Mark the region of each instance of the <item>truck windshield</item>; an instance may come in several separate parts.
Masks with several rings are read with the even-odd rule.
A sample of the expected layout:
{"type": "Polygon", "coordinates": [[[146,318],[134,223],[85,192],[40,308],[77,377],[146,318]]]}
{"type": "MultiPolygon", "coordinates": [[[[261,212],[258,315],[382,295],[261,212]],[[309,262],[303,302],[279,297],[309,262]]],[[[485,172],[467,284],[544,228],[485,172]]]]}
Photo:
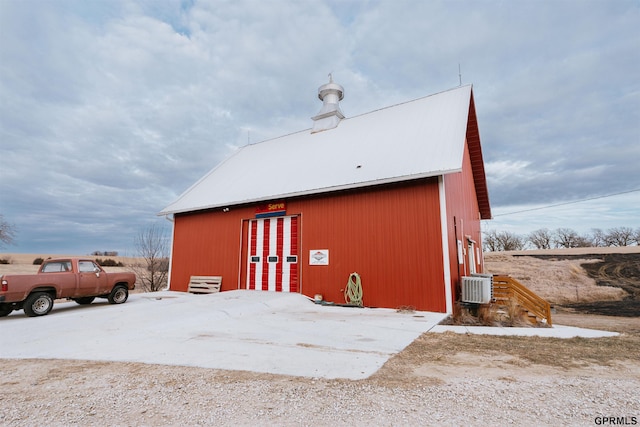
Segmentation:
{"type": "Polygon", "coordinates": [[[42,269],[42,273],[61,272],[70,272],[72,269],[70,261],[61,261],[59,262],[49,262],[44,265],[42,269]]]}

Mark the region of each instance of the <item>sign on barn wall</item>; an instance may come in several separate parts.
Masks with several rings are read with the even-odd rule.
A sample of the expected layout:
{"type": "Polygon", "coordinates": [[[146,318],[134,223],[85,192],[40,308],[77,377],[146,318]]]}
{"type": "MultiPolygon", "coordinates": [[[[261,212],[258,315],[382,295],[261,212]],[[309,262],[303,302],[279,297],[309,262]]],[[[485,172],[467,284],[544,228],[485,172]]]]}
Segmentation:
{"type": "Polygon", "coordinates": [[[323,249],[319,250],[317,249],[315,250],[310,250],[309,265],[329,265],[329,249],[323,249]]]}
{"type": "Polygon", "coordinates": [[[281,201],[279,202],[269,203],[260,205],[256,208],[255,215],[256,218],[263,218],[277,216],[282,216],[286,215],[286,202],[281,201]]]}

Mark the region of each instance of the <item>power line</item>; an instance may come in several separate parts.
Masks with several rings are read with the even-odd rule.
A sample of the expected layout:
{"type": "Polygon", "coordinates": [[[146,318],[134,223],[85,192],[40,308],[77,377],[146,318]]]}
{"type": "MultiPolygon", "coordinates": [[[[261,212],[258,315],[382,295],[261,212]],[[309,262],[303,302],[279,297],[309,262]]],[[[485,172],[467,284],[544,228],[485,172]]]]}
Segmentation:
{"type": "Polygon", "coordinates": [[[550,208],[568,205],[573,204],[600,199],[636,192],[640,191],[640,188],[636,189],[626,191],[593,197],[584,199],[566,202],[550,205],[517,211],[500,214],[493,215],[494,217],[511,215],[515,214],[528,212],[550,208]]]}

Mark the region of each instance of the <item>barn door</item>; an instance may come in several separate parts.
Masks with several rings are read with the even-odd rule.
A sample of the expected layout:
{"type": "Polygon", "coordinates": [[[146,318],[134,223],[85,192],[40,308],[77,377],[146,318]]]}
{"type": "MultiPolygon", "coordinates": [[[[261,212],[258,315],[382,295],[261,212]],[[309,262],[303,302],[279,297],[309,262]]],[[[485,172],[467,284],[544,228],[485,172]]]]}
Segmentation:
{"type": "Polygon", "coordinates": [[[250,220],[247,240],[247,245],[249,252],[247,258],[247,289],[264,290],[280,292],[298,292],[298,217],[276,217],[250,220]]]}

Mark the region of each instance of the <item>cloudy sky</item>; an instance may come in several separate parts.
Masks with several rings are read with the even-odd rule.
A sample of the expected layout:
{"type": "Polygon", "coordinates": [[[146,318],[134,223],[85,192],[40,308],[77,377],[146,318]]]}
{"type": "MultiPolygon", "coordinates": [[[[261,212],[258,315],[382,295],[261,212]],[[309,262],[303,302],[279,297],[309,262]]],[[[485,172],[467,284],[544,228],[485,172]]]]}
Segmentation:
{"type": "Polygon", "coordinates": [[[348,117],[459,86],[459,66],[463,84],[473,84],[494,219],[483,227],[525,234],[539,228],[569,227],[586,234],[593,228],[640,227],[640,2],[636,0],[528,1],[316,0],[312,1],[258,0],[124,0],[0,0],[0,214],[17,229],[16,244],[0,249],[5,252],[86,254],[96,250],[115,250],[123,254],[134,254],[133,237],[151,223],[169,227],[168,221],[155,215],[209,170],[240,146],[312,127],[310,118],[321,109],[316,89],[326,82],[329,71],[346,90],[341,110],[348,117]]]}

